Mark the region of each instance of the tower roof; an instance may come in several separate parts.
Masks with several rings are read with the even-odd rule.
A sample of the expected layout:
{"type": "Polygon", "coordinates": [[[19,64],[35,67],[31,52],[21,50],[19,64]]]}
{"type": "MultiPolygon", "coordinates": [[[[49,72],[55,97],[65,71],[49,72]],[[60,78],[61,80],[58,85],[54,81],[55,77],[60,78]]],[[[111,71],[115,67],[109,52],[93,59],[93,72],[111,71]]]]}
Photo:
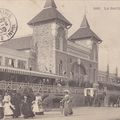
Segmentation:
{"type": "Polygon", "coordinates": [[[31,20],[28,22],[28,25],[33,25],[37,23],[46,22],[47,20],[47,22],[51,20],[59,20],[63,22],[68,26],[69,26],[73,25],[56,9],[57,8],[55,3],[54,0],[47,0],[44,7],[46,9],[44,9],[37,15],[31,20]]]}
{"type": "Polygon", "coordinates": [[[88,38],[92,38],[92,37],[96,39],[98,42],[102,42],[102,41],[90,28],[90,26],[86,17],[85,15],[83,19],[83,20],[79,29],[71,36],[70,36],[69,40],[72,41],[74,41],[88,38]]]}
{"type": "Polygon", "coordinates": [[[86,15],[84,15],[84,17],[80,27],[83,28],[90,27],[90,26],[86,17],[86,15]]]}
{"type": "Polygon", "coordinates": [[[46,2],[44,8],[48,8],[51,7],[57,8],[56,4],[55,4],[54,0],[46,0],[46,2]]]}

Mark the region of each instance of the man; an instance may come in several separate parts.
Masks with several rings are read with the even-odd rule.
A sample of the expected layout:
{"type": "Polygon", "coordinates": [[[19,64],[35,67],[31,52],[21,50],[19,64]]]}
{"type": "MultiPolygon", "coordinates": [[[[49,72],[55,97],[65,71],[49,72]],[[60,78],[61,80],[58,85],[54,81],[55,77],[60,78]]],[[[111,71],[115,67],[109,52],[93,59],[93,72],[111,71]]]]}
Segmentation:
{"type": "Polygon", "coordinates": [[[64,97],[61,102],[64,104],[64,110],[63,111],[65,116],[72,115],[73,113],[72,107],[71,103],[72,105],[72,100],[71,99],[69,90],[64,90],[64,95],[65,93],[64,97]]]}

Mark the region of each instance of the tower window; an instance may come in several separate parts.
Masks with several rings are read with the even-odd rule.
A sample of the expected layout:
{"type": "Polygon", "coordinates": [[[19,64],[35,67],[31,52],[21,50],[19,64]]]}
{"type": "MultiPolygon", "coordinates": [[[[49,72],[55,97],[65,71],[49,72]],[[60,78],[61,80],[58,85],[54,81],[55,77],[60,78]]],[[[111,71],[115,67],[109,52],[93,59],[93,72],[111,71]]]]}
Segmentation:
{"type": "Polygon", "coordinates": [[[65,38],[65,32],[64,28],[60,27],[59,29],[58,27],[57,38],[57,46],[58,44],[57,48],[60,50],[64,50],[64,46],[65,42],[64,44],[65,38]]]}
{"type": "Polygon", "coordinates": [[[63,75],[63,64],[62,60],[60,60],[59,67],[59,75],[63,75]]]}

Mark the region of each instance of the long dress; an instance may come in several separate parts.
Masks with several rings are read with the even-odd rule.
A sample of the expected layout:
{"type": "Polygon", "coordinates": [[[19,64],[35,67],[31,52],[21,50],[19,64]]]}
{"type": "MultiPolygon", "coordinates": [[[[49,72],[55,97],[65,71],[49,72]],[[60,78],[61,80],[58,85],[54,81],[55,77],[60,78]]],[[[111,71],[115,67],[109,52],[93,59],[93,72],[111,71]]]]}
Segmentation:
{"type": "Polygon", "coordinates": [[[64,107],[64,115],[66,116],[74,114],[73,113],[72,107],[71,103],[72,105],[71,101],[72,102],[70,97],[67,93],[67,95],[65,95],[63,99],[64,107]]]}
{"type": "Polygon", "coordinates": [[[34,114],[39,115],[43,115],[44,114],[44,110],[42,104],[42,100],[41,96],[36,96],[35,101],[33,101],[33,107],[32,105],[34,114]]]}
{"type": "Polygon", "coordinates": [[[22,106],[21,107],[21,111],[24,117],[25,118],[34,117],[34,114],[32,110],[30,102],[27,100],[23,100],[22,106]]]}
{"type": "Polygon", "coordinates": [[[15,109],[13,105],[11,103],[11,97],[9,95],[5,95],[3,100],[4,104],[4,116],[13,116],[13,110],[15,109]]]}
{"type": "Polygon", "coordinates": [[[21,98],[16,94],[14,95],[13,95],[11,99],[11,103],[14,105],[15,109],[16,110],[13,110],[14,115],[12,116],[15,118],[19,117],[21,115],[20,108],[20,100],[21,98]]]}

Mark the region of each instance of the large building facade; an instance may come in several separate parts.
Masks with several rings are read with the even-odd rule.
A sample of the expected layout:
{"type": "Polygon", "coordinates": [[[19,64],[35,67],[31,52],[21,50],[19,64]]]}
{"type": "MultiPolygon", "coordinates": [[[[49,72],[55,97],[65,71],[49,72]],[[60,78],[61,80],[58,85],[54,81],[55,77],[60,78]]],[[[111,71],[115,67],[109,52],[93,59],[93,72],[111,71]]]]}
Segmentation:
{"type": "MultiPolygon", "coordinates": [[[[85,14],[79,29],[68,38],[68,31],[72,25],[58,10],[54,0],[46,0],[45,5],[42,11],[36,16],[27,23],[33,30],[33,34],[29,36],[25,36],[20,38],[15,38],[8,41],[4,43],[0,46],[0,71],[1,76],[0,80],[6,80],[5,73],[10,73],[14,76],[8,79],[10,79],[17,82],[24,81],[24,78],[28,83],[30,79],[29,76],[32,76],[32,79],[36,82],[45,79],[46,76],[51,78],[51,80],[55,78],[56,80],[60,79],[61,81],[65,80],[72,87],[93,87],[94,83],[104,82],[103,78],[108,81],[108,77],[106,72],[102,72],[98,71],[98,55],[99,45],[102,41],[91,29],[85,14]],[[20,74],[23,74],[22,79],[20,75],[20,74]]],[[[111,79],[116,80],[116,76],[112,75],[111,79]]],[[[51,82],[53,86],[53,84],[55,83],[51,82]]]]}

